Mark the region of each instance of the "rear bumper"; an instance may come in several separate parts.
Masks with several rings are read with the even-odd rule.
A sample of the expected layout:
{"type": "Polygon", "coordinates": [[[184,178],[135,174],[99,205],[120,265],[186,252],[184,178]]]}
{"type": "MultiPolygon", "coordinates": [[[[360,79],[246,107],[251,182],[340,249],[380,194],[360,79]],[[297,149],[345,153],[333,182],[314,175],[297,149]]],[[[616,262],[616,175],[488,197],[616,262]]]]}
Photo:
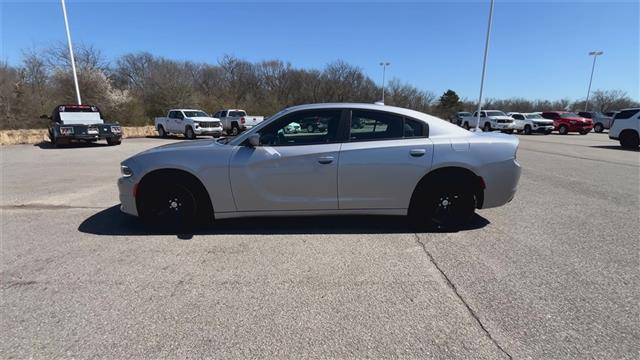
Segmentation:
{"type": "Polygon", "coordinates": [[[483,168],[480,174],[484,180],[485,184],[484,199],[482,207],[484,209],[501,206],[511,201],[515,196],[521,173],[521,167],[516,159],[509,159],[509,160],[493,163],[488,165],[483,168]]]}

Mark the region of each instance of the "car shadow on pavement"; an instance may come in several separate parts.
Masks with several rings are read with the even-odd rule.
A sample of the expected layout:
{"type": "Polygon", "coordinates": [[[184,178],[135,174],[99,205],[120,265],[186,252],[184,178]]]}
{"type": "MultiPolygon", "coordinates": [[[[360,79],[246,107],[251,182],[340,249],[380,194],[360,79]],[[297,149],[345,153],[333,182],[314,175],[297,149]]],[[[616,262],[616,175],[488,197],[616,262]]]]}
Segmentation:
{"type": "Polygon", "coordinates": [[[631,148],[624,148],[619,145],[592,145],[588,147],[594,148],[609,149],[625,151],[638,152],[640,151],[640,148],[633,149],[631,148]]]}
{"type": "MultiPolygon", "coordinates": [[[[97,235],[124,236],[164,235],[176,235],[181,239],[189,239],[195,235],[251,234],[255,235],[278,234],[373,234],[384,233],[449,232],[435,227],[431,229],[418,231],[409,223],[405,217],[397,216],[357,216],[353,215],[333,216],[277,217],[250,218],[217,220],[211,225],[189,234],[179,234],[150,226],[142,223],[139,219],[125,214],[120,211],[119,204],[99,212],[84,220],[77,229],[81,232],[97,235]]],[[[474,230],[482,228],[490,223],[486,218],[476,214],[467,226],[456,231],[474,230]]]]}
{"type": "Polygon", "coordinates": [[[57,147],[50,142],[46,141],[42,141],[42,142],[32,145],[41,148],[39,149],[48,150],[68,149],[79,148],[93,148],[108,147],[112,147],[106,143],[86,142],[78,142],[67,144],[57,147]]]}

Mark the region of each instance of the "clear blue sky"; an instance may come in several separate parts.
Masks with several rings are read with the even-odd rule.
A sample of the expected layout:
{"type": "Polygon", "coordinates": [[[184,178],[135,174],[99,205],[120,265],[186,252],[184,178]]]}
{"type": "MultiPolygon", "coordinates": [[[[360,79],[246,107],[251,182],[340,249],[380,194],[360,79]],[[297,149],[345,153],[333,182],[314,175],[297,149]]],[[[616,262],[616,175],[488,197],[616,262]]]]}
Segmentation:
{"type": "MultiPolygon", "coordinates": [[[[439,94],[449,88],[470,99],[477,98],[489,1],[431,1],[395,2],[390,1],[324,2],[290,1],[286,2],[150,1],[145,2],[107,1],[98,2],[66,0],[74,42],[95,45],[109,59],[131,52],[145,51],[173,59],[215,63],[223,54],[231,54],[247,60],[279,59],[291,62],[294,67],[319,68],[336,59],[342,59],[361,68],[377,82],[381,81],[380,61],[384,59],[392,63],[387,75],[439,94]]],[[[589,51],[602,49],[606,53],[598,59],[593,89],[622,89],[637,101],[640,97],[639,1],[635,0],[623,1],[512,1],[496,0],[485,93],[488,98],[518,97],[555,99],[564,98],[576,99],[585,98],[591,66],[589,51]]],[[[56,42],[65,41],[63,18],[59,1],[1,1],[1,60],[15,65],[20,63],[22,49],[46,47],[56,42]]]]}

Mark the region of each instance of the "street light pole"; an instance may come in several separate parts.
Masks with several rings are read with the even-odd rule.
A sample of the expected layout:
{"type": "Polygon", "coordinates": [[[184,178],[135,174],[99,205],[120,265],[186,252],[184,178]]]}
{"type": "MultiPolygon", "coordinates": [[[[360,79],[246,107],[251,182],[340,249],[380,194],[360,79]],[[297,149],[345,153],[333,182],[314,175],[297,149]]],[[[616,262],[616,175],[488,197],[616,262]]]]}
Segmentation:
{"type": "Polygon", "coordinates": [[[494,0],[490,0],[490,7],[488,23],[486,35],[482,70],[481,79],[479,98],[478,103],[477,114],[477,121],[475,129],[476,132],[479,131],[480,118],[480,114],[482,105],[483,95],[483,89],[486,67],[489,46],[490,40],[490,34],[492,25],[492,21],[494,4],[494,0]]]}
{"type": "Polygon", "coordinates": [[[389,66],[390,66],[390,62],[380,62],[380,66],[384,67],[383,68],[382,88],[382,102],[384,105],[385,91],[385,83],[386,67],[389,66]]]}
{"type": "Polygon", "coordinates": [[[593,52],[589,52],[589,56],[593,56],[593,61],[591,74],[588,89],[585,105],[585,112],[588,111],[589,100],[590,96],[590,91],[592,84],[593,77],[597,56],[604,54],[603,53],[603,51],[591,51],[593,52]]]}
{"type": "Polygon", "coordinates": [[[61,0],[62,7],[64,19],[67,38],[73,75],[74,81],[77,100],[78,105],[82,104],[81,103],[81,99],[76,70],[75,62],[72,44],[70,32],[68,22],[66,8],[65,4],[65,0],[61,0]]]}

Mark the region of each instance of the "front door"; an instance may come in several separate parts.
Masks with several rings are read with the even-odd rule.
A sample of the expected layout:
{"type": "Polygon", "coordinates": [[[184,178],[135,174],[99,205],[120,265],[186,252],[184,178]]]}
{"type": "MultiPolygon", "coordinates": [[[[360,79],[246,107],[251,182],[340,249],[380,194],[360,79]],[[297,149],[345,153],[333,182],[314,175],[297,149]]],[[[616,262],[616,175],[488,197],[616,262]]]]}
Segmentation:
{"type": "Polygon", "coordinates": [[[230,165],[230,177],[234,199],[238,211],[329,210],[338,209],[337,188],[337,176],[340,145],[337,141],[337,131],[341,115],[341,110],[316,110],[297,112],[287,115],[261,130],[261,146],[241,145],[232,157],[230,165]],[[309,132],[303,130],[297,133],[284,130],[294,123],[298,124],[305,116],[318,116],[321,122],[326,125],[323,131],[309,132]]]}

